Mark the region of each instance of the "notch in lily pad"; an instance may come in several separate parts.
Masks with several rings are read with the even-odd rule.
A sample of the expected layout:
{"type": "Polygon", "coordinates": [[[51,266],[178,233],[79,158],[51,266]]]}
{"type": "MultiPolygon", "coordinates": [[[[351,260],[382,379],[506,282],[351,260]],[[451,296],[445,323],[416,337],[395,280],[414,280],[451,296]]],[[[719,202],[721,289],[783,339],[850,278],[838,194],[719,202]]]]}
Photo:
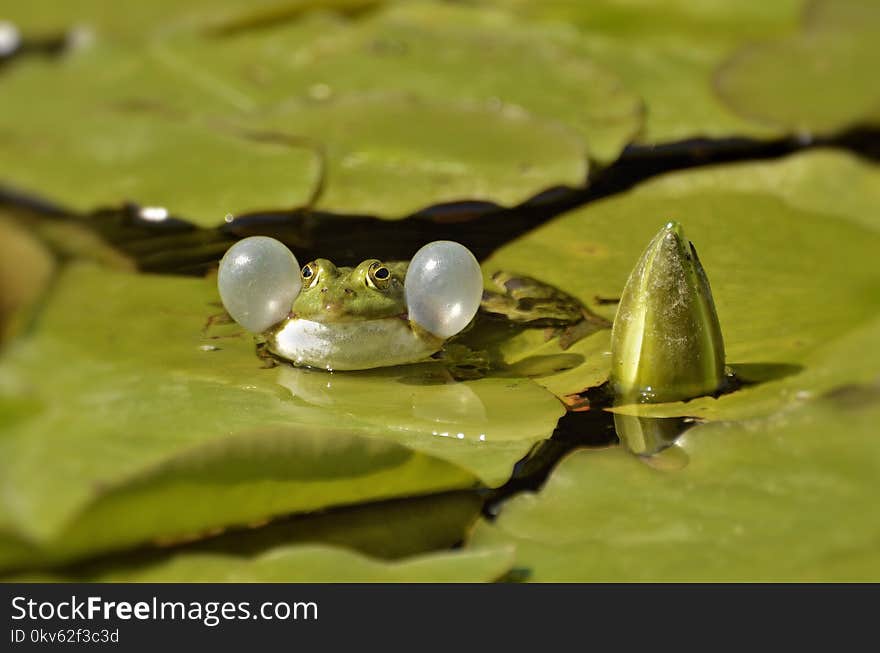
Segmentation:
{"type": "MultiPolygon", "coordinates": [[[[655,403],[685,400],[719,391],[725,382],[725,355],[722,334],[709,282],[693,244],[687,239],[680,224],[670,221],[653,238],[639,259],[625,286],[612,330],[612,368],[610,382],[615,404],[655,403]]],[[[654,454],[674,441],[667,424],[657,424],[649,418],[614,416],[618,434],[632,451],[644,455],[654,454]]]]}

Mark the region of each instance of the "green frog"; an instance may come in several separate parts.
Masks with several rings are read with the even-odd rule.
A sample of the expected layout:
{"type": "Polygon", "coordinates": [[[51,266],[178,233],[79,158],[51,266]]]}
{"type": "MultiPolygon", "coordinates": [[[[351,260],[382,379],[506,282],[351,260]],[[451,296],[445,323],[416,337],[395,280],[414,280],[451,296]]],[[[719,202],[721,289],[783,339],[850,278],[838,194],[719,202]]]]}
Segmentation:
{"type": "MultiPolygon", "coordinates": [[[[263,352],[296,365],[329,370],[358,370],[422,362],[438,357],[461,369],[471,368],[478,377],[488,365],[486,355],[463,344],[475,323],[493,319],[526,328],[546,328],[549,337],[557,334],[564,349],[585,334],[611,326],[605,319],[591,312],[575,297],[530,277],[498,272],[492,278],[496,290],[484,290],[479,265],[468,250],[457,244],[439,240],[446,248],[437,259],[436,248],[425,255],[421,249],[411,261],[384,262],[371,258],[354,267],[338,267],[326,259],[318,259],[303,266],[292,304],[286,299],[280,302],[287,309],[267,328],[253,327],[263,352]],[[448,272],[433,274],[444,265],[448,272]]],[[[230,282],[223,280],[224,266],[221,262],[220,289],[227,309],[238,323],[248,323],[230,311],[230,282]]],[[[249,289],[253,287],[252,280],[237,282],[249,289]]]]}

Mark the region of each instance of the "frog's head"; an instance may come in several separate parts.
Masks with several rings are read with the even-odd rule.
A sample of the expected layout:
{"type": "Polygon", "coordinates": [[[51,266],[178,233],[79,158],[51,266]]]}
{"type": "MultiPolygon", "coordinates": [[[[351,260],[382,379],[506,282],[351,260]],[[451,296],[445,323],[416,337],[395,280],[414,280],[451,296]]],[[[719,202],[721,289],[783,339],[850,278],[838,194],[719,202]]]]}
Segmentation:
{"type": "Polygon", "coordinates": [[[317,259],[301,268],[302,289],[293,304],[291,312],[292,317],[325,323],[377,319],[406,315],[407,311],[404,289],[405,266],[398,263],[387,264],[375,259],[369,259],[352,268],[348,267],[338,268],[328,259],[317,259]]]}
{"type": "Polygon", "coordinates": [[[237,242],[226,253],[220,263],[217,283],[223,306],[236,322],[252,333],[263,333],[289,319],[299,319],[327,324],[406,317],[411,325],[441,339],[452,337],[467,326],[479,308],[482,295],[482,276],[479,264],[471,252],[461,245],[450,241],[436,241],[422,247],[409,262],[383,262],[373,259],[366,260],[354,268],[338,268],[328,260],[319,258],[300,269],[295,257],[283,243],[269,237],[253,236],[237,242]]]}

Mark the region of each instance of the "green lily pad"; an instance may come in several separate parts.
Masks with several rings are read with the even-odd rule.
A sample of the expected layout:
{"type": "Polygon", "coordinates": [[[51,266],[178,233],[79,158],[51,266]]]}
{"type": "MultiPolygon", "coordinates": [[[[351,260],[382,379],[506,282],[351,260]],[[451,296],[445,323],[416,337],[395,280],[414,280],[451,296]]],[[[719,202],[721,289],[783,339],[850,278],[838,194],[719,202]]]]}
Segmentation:
{"type": "Polygon", "coordinates": [[[439,363],[331,375],[321,371],[282,366],[277,371],[277,383],[288,390],[302,408],[302,413],[343,429],[353,424],[368,424],[371,431],[433,456],[448,460],[473,473],[488,485],[500,485],[509,477],[513,464],[527,453],[535,443],[549,436],[564,409],[554,396],[529,379],[500,377],[461,382],[452,381],[439,363]]]}
{"type": "Polygon", "coordinates": [[[800,13],[803,0],[782,0],[771,3],[752,1],[729,3],[719,0],[596,0],[588,3],[574,2],[569,0],[477,0],[481,4],[504,8],[526,18],[569,23],[585,31],[594,31],[632,39],[644,39],[662,41],[672,38],[691,38],[728,44],[746,39],[771,35],[788,26],[800,13]]]}
{"type": "Polygon", "coordinates": [[[492,379],[453,383],[438,365],[364,374],[334,375],[290,368],[263,369],[250,336],[226,327],[202,332],[209,315],[217,312],[215,287],[209,281],[119,273],[87,265],[72,266],[61,278],[32,335],[10,343],[0,364],[0,410],[4,416],[0,452],[0,526],[8,539],[0,544],[0,567],[63,560],[152,540],[189,538],[205,531],[280,515],[385,498],[423,494],[476,485],[478,478],[488,484],[503,484],[514,464],[539,440],[548,437],[563,410],[556,398],[528,379],[492,379]]]}
{"type": "Polygon", "coordinates": [[[501,107],[462,102],[456,103],[399,94],[343,94],[321,102],[285,103],[282,108],[262,117],[264,127],[320,143],[320,150],[325,157],[322,191],[312,205],[317,209],[346,214],[370,214],[390,218],[403,218],[431,204],[469,200],[490,202],[512,206],[553,185],[581,186],[587,175],[586,145],[573,128],[523,112],[506,111],[501,107]]]}
{"type": "Polygon", "coordinates": [[[839,150],[812,149],[776,161],[764,162],[748,162],[692,169],[685,174],[666,177],[665,190],[676,194],[725,188],[740,193],[771,194],[783,199],[785,203],[805,211],[819,212],[831,217],[835,216],[875,231],[880,229],[880,220],[872,208],[880,204],[880,169],[875,165],[869,165],[860,157],[839,150]],[[840,193],[840,180],[845,178],[848,192],[840,193]]]}
{"type": "Polygon", "coordinates": [[[25,3],[4,0],[0,6],[0,15],[11,21],[28,37],[43,37],[64,33],[72,29],[94,31],[101,40],[138,41],[159,37],[170,31],[214,31],[252,24],[258,25],[275,20],[287,20],[310,11],[322,10],[354,15],[382,4],[381,0],[247,0],[189,0],[185,4],[172,0],[132,4],[122,3],[111,0],[78,0],[60,3],[49,0],[35,0],[25,3]]]}
{"type": "MultiPolygon", "coordinates": [[[[226,526],[251,523],[277,515],[375,499],[471,486],[473,477],[452,466],[397,445],[317,428],[281,429],[245,432],[235,437],[224,437],[223,429],[215,425],[208,434],[217,441],[187,449],[177,457],[170,456],[150,468],[136,459],[126,466],[138,470],[125,477],[108,463],[108,433],[115,433],[111,422],[97,434],[104,442],[83,442],[77,455],[55,465],[53,472],[35,449],[41,443],[24,427],[33,425],[40,413],[20,418],[10,443],[5,446],[3,528],[6,536],[0,546],[0,566],[7,568],[55,563],[149,541],[164,542],[192,539],[226,526]],[[41,471],[32,471],[33,481],[21,477],[26,465],[35,465],[41,471]],[[6,467],[19,460],[16,470],[6,467]]],[[[133,434],[146,450],[152,435],[154,449],[173,449],[173,443],[157,442],[156,431],[133,428],[133,434]]],[[[67,423],[61,436],[79,433],[71,418],[67,423]]],[[[166,409],[183,421],[179,408],[166,401],[166,409]]],[[[228,403],[231,398],[217,392],[217,399],[228,403]]],[[[177,432],[190,435],[178,425],[177,432]]],[[[111,453],[120,454],[118,444],[111,453]]]]}
{"type": "MultiPolygon", "coordinates": [[[[241,528],[227,529],[211,537],[190,542],[174,543],[173,553],[220,553],[253,556],[282,545],[319,544],[348,548],[373,557],[391,560],[454,547],[462,542],[479,517],[483,502],[479,491],[460,490],[449,492],[356,504],[313,513],[299,514],[241,528]]],[[[161,546],[134,552],[123,551],[111,557],[101,557],[75,566],[77,575],[91,575],[95,570],[115,566],[129,567],[154,562],[169,555],[169,549],[161,546]]]]}
{"type": "MultiPolygon", "coordinates": [[[[252,558],[282,546],[299,545],[325,545],[350,549],[371,557],[393,560],[451,548],[461,543],[478,518],[483,503],[478,493],[470,489],[348,505],[325,510],[251,522],[243,526],[215,527],[205,531],[160,538],[145,546],[116,551],[98,552],[81,560],[64,557],[36,557],[24,542],[4,541],[4,562],[15,559],[8,553],[19,546],[17,566],[31,571],[47,566],[57,568],[51,572],[71,577],[92,578],[112,571],[138,569],[164,562],[176,554],[223,554],[252,558]]],[[[29,576],[40,572],[26,571],[29,576]]]]}
{"type": "Polygon", "coordinates": [[[684,470],[661,472],[621,448],[573,453],[560,464],[539,494],[522,494],[506,503],[494,524],[480,522],[470,542],[476,545],[516,544],[516,567],[526,569],[532,581],[875,581],[880,579],[880,557],[876,545],[880,532],[880,516],[874,508],[876,481],[880,468],[880,442],[876,437],[880,393],[875,388],[857,407],[828,399],[763,419],[731,423],[713,423],[695,427],[683,436],[678,454],[690,459],[684,470]]]}
{"type": "MultiPolygon", "coordinates": [[[[878,169],[843,153],[816,151],[769,163],[729,165],[705,171],[670,174],[626,193],[571,212],[498,250],[483,266],[488,270],[531,270],[540,262],[542,278],[589,303],[594,296],[617,297],[642,249],[665,220],[680,221],[697,248],[712,286],[727,350],[727,360],[745,379],[764,382],[718,398],[702,398],[683,403],[639,407],[640,414],[728,418],[767,414],[822,390],[844,375],[867,376],[875,369],[869,357],[840,358],[836,352],[880,314],[880,289],[873,258],[880,245],[876,208],[878,169]],[[849,188],[850,174],[856,181],[846,199],[835,205],[811,187],[816,180],[849,188]]],[[[598,369],[591,365],[580,380],[578,368],[567,371],[564,384],[551,377],[537,380],[558,394],[576,393],[595,383],[598,369]]]]}
{"type": "MultiPolygon", "coordinates": [[[[26,559],[67,557],[160,537],[170,537],[295,511],[471,486],[476,479],[459,468],[386,441],[373,440],[320,425],[320,416],[295,418],[282,389],[262,376],[255,358],[201,350],[199,326],[206,317],[205,283],[188,280],[153,279],[85,267],[71,269],[60,281],[48,310],[41,317],[36,335],[10,344],[0,367],[3,390],[3,420],[0,524],[11,540],[28,543],[26,559]]],[[[3,566],[24,562],[14,555],[3,560],[3,566]]]]}
{"type": "MultiPolygon", "coordinates": [[[[156,72],[129,52],[98,48],[75,54],[61,62],[25,61],[0,77],[5,100],[0,109],[0,128],[8,144],[0,155],[4,182],[30,193],[43,196],[76,211],[85,212],[132,202],[147,207],[162,207],[173,214],[191,217],[204,226],[220,224],[228,213],[261,208],[291,208],[307,203],[319,181],[320,159],[313,149],[301,143],[257,141],[245,137],[231,127],[215,128],[162,102],[161,98],[172,90],[173,77],[143,77],[156,72]],[[59,101],[45,102],[47,88],[57,94],[59,101]]],[[[199,101],[208,104],[214,98],[202,94],[199,101]]]]}
{"type": "Polygon", "coordinates": [[[804,30],[785,39],[745,46],[732,56],[718,71],[717,84],[720,95],[729,106],[742,115],[799,132],[811,134],[827,134],[856,125],[880,125],[880,91],[876,82],[876,71],[880,61],[880,6],[871,0],[825,0],[812,4],[804,30]]]}
{"type": "MultiPolygon", "coordinates": [[[[591,156],[604,163],[614,159],[638,129],[640,117],[639,103],[614,74],[571,49],[566,31],[524,24],[506,13],[452,6],[445,2],[394,3],[345,29],[332,29],[324,23],[305,40],[301,21],[208,44],[192,41],[167,44],[171,54],[196,70],[213,74],[238,91],[264,104],[297,97],[319,102],[340,95],[380,91],[413,95],[426,101],[454,100],[479,107],[494,108],[499,118],[532,115],[536,120],[561,123],[581,138],[591,156]]],[[[336,210],[328,198],[322,208],[336,210]]],[[[571,178],[560,178],[558,183],[572,183],[571,178]]],[[[420,130],[431,131],[427,123],[420,130]]]]}
{"type": "Polygon", "coordinates": [[[421,3],[410,7],[397,6],[350,23],[320,11],[258,30],[213,37],[185,32],[139,46],[102,43],[78,50],[57,61],[29,60],[13,66],[0,80],[6,100],[0,108],[0,129],[8,141],[0,157],[5,183],[82,212],[129,202],[163,209],[204,226],[217,225],[229,214],[308,207],[333,212],[403,217],[432,204],[473,199],[513,206],[550,187],[585,183],[588,155],[605,162],[615,158],[636,131],[640,119],[637,99],[626,91],[614,75],[567,48],[555,30],[535,31],[504,14],[421,3]],[[58,102],[44,102],[46,89],[51,89],[58,102]]]}
{"type": "MultiPolygon", "coordinates": [[[[473,338],[474,345],[489,352],[499,369],[493,372],[493,376],[518,378],[527,377],[561,398],[587,388],[597,386],[607,380],[610,367],[610,328],[601,328],[564,349],[559,339],[542,330],[530,329],[499,339],[497,335],[487,338],[473,338]]],[[[611,321],[614,317],[615,307],[607,305],[590,306],[600,315],[611,321]]]]}
{"type": "Polygon", "coordinates": [[[513,564],[513,548],[508,546],[488,547],[480,549],[432,553],[391,562],[379,560],[340,548],[314,545],[282,546],[256,556],[246,557],[223,554],[196,553],[174,555],[163,561],[139,567],[114,569],[83,577],[66,577],[39,575],[12,578],[13,581],[140,582],[219,582],[242,583],[258,582],[349,583],[394,582],[491,582],[503,576],[513,564]]]}
{"type": "Polygon", "coordinates": [[[762,124],[731,110],[713,91],[713,76],[716,69],[737,46],[755,39],[786,34],[796,28],[802,0],[786,0],[774,2],[668,2],[661,0],[574,2],[563,0],[532,2],[528,0],[486,0],[485,4],[502,7],[533,22],[573,25],[578,29],[573,46],[581,53],[617,74],[630,89],[641,97],[644,105],[644,125],[635,141],[646,144],[666,143],[701,137],[717,138],[740,137],[767,138],[782,135],[778,126],[762,124]]]}

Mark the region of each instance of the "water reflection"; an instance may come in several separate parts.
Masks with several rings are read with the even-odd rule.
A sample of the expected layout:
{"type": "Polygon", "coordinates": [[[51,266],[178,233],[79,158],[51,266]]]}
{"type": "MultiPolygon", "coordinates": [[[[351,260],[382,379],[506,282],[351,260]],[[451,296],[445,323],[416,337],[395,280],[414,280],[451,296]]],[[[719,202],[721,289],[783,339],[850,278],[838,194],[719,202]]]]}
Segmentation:
{"type": "Polygon", "coordinates": [[[667,471],[672,471],[683,468],[688,462],[688,455],[679,444],[682,434],[697,422],[692,417],[677,417],[661,418],[619,414],[614,414],[614,426],[621,443],[645,462],[656,469],[667,471]]]}
{"type": "Polygon", "coordinates": [[[295,397],[311,406],[333,409],[335,414],[344,413],[361,420],[386,424],[389,429],[426,432],[439,437],[483,441],[505,421],[490,423],[490,407],[494,406],[497,412],[510,398],[501,393],[497,382],[486,379],[469,382],[456,382],[441,365],[425,364],[336,374],[284,365],[279,366],[277,381],[295,397]]]}
{"type": "Polygon", "coordinates": [[[615,429],[621,442],[632,452],[638,455],[648,456],[657,453],[673,444],[682,433],[693,423],[692,419],[679,417],[663,418],[643,417],[630,415],[614,414],[614,421],[615,429]]]}

